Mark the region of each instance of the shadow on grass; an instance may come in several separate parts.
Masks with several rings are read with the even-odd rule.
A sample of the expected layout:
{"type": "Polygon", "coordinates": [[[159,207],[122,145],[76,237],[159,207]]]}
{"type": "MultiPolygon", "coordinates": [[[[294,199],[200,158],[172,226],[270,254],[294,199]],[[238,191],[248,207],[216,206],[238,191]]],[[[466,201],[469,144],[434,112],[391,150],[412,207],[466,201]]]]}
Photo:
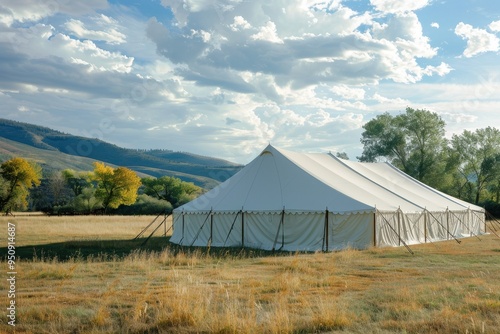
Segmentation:
{"type": "MultiPolygon", "coordinates": [[[[16,258],[27,261],[38,260],[46,261],[56,258],[60,261],[67,261],[71,259],[80,259],[85,260],[90,258],[103,260],[120,259],[134,252],[142,251],[147,252],[157,253],[168,250],[173,255],[183,253],[188,255],[196,253],[197,256],[219,258],[248,258],[278,256],[286,256],[297,253],[293,252],[276,251],[276,252],[255,249],[228,247],[224,248],[194,247],[180,246],[169,242],[170,237],[152,237],[145,244],[145,238],[133,240],[101,240],[97,239],[81,240],[74,240],[47,244],[16,247],[16,258]]],[[[1,247],[0,253],[8,255],[8,247],[1,247]]],[[[3,260],[7,259],[4,255],[3,260]]]]}

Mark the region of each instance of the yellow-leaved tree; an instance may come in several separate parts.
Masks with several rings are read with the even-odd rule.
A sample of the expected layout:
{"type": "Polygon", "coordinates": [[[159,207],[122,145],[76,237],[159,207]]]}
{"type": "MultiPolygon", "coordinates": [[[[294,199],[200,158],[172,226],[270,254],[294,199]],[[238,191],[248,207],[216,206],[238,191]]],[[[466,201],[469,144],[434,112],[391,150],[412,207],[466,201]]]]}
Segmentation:
{"type": "Polygon", "coordinates": [[[97,183],[97,187],[95,196],[102,201],[105,213],[109,207],[113,209],[121,205],[129,205],[134,204],[137,198],[137,191],[141,184],[140,178],[136,174],[134,171],[124,167],[113,168],[97,161],[94,165],[93,178],[97,183]]]}
{"type": "Polygon", "coordinates": [[[0,210],[6,214],[15,209],[22,209],[28,204],[26,199],[29,194],[29,189],[40,184],[41,170],[40,166],[34,163],[29,162],[22,158],[16,157],[4,162],[0,166],[0,210]]]}

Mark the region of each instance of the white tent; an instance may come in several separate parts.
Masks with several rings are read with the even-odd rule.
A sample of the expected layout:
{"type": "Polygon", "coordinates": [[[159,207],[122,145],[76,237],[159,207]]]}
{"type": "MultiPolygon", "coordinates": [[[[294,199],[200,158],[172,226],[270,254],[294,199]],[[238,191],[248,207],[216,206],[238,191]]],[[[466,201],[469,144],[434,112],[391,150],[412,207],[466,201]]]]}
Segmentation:
{"type": "Polygon", "coordinates": [[[191,246],[235,246],[274,250],[300,251],[337,250],[349,247],[361,249],[373,246],[397,246],[473,236],[485,233],[485,220],[484,209],[440,192],[410,177],[388,163],[364,163],[338,159],[331,154],[314,153],[310,154],[298,153],[276,148],[269,144],[262,153],[239,172],[213,189],[194,200],[174,210],[173,233],[170,241],[177,244],[191,246]]]}

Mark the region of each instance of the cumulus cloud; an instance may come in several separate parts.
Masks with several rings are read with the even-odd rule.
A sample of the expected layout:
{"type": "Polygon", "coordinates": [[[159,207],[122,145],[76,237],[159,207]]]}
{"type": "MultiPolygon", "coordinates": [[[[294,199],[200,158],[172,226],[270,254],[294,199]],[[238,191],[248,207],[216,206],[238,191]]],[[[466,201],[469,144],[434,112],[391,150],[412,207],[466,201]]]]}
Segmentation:
{"type": "Polygon", "coordinates": [[[278,43],[282,44],[284,42],[278,36],[275,23],[271,21],[268,21],[265,26],[262,26],[259,30],[259,32],[249,37],[254,40],[258,40],[267,41],[273,43],[278,43]]]}
{"type": "MultiPolygon", "coordinates": [[[[150,147],[152,142],[164,147],[208,154],[243,161],[269,143],[311,151],[343,151],[360,137],[362,124],[378,112],[402,110],[407,106],[416,106],[413,100],[417,95],[430,101],[435,96],[449,96],[451,89],[433,90],[421,85],[429,76],[445,76],[454,69],[437,55],[440,51],[424,33],[418,10],[432,4],[430,0],[407,2],[392,0],[366,0],[362,2],[293,0],[279,2],[228,0],[162,0],[156,19],[145,12],[101,0],[73,3],[55,0],[48,2],[29,0],[5,0],[0,7],[0,103],[14,119],[31,118],[69,132],[100,130],[121,146],[150,147]],[[113,126],[102,130],[100,121],[111,118],[113,126]],[[68,124],[71,113],[78,114],[71,128],[68,124]]],[[[467,54],[475,54],[491,47],[498,25],[498,20],[488,25],[490,42],[475,43],[474,27],[457,29],[472,45],[467,54]]],[[[455,120],[467,120],[466,111],[455,120]]]]}
{"type": "Polygon", "coordinates": [[[429,4],[429,0],[402,1],[398,0],[370,0],[371,5],[375,7],[376,10],[381,11],[387,13],[397,14],[404,13],[417,10],[425,7],[429,4]]]}
{"type": "Polygon", "coordinates": [[[124,43],[126,39],[125,35],[117,30],[117,22],[114,20],[106,16],[101,14],[100,16],[94,19],[94,21],[101,30],[97,30],[87,29],[82,21],[74,19],[67,21],[64,26],[73,34],[80,38],[92,40],[103,41],[109,44],[120,44],[124,43]]]}
{"type": "Polygon", "coordinates": [[[496,21],[494,21],[490,23],[488,27],[489,27],[490,30],[494,32],[500,32],[500,20],[496,21]]]}
{"type": "Polygon", "coordinates": [[[433,22],[432,24],[431,22],[431,27],[438,29],[440,28],[440,27],[439,23],[435,22],[433,22]]]}
{"type": "MultiPolygon", "coordinates": [[[[217,85],[223,81],[236,82],[247,73],[260,73],[271,75],[275,85],[282,87],[291,85],[297,89],[311,85],[331,82],[348,84],[353,83],[376,83],[382,79],[390,79],[399,82],[417,82],[424,76],[436,72],[420,66],[418,58],[433,58],[437,53],[437,49],[431,46],[428,38],[423,35],[422,28],[417,16],[411,11],[425,6],[428,2],[422,1],[410,5],[400,6],[398,2],[382,1],[374,2],[378,8],[397,13],[386,23],[380,24],[368,13],[359,14],[337,2],[325,10],[317,4],[311,5],[297,1],[286,4],[261,6],[259,2],[231,2],[225,12],[209,1],[192,3],[191,1],[178,2],[163,0],[163,4],[173,12],[179,25],[174,30],[153,19],[149,22],[148,35],[157,46],[158,53],[175,63],[186,65],[177,73],[202,85],[212,84],[217,85]],[[217,42],[201,38],[192,31],[209,31],[212,36],[216,36],[217,42]],[[357,29],[363,25],[372,26],[371,30],[362,33],[357,29]],[[218,80],[207,79],[218,71],[218,80]],[[221,78],[227,74],[226,80],[221,78]]],[[[241,83],[235,86],[237,91],[242,91],[241,83]]]]}
{"type": "Polygon", "coordinates": [[[495,35],[490,33],[483,29],[475,28],[471,25],[460,22],[455,28],[455,34],[459,36],[463,39],[467,41],[467,46],[463,53],[464,56],[469,58],[482,53],[492,51],[499,51],[500,47],[500,42],[499,38],[495,35]]]}
{"type": "Polygon", "coordinates": [[[242,29],[250,29],[251,27],[251,25],[241,16],[235,16],[234,18],[234,22],[231,24],[230,25],[231,30],[235,31],[235,32],[242,29]]]}
{"type": "Polygon", "coordinates": [[[351,86],[343,85],[336,85],[331,88],[331,91],[335,94],[340,96],[345,99],[350,100],[363,100],[365,97],[365,90],[361,88],[349,87],[351,86]]]}
{"type": "Polygon", "coordinates": [[[89,13],[93,13],[98,9],[103,9],[108,7],[107,0],[93,0],[72,2],[63,0],[40,1],[38,0],[4,0],[0,6],[0,22],[12,24],[14,22],[35,22],[58,13],[73,15],[80,15],[89,13]]]}
{"type": "MultiPolygon", "coordinates": [[[[134,58],[123,55],[118,52],[114,52],[103,49],[97,46],[93,41],[89,40],[80,41],[62,33],[57,33],[52,25],[37,24],[27,28],[14,28],[10,32],[17,35],[16,44],[11,44],[13,49],[34,59],[41,59],[45,57],[57,57],[61,58],[66,62],[82,65],[84,64],[88,67],[88,71],[113,71],[125,73],[130,73],[134,58]]],[[[9,42],[9,39],[5,39],[4,42],[9,42]]]]}

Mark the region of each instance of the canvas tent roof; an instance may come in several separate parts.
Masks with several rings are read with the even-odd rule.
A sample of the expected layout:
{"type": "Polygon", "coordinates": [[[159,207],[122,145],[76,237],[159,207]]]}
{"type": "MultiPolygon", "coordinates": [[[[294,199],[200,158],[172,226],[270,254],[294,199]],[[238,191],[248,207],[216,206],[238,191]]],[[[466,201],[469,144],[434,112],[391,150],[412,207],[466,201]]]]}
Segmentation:
{"type": "Polygon", "coordinates": [[[239,172],[218,186],[194,200],[174,210],[176,212],[221,212],[233,213],[242,210],[246,212],[281,212],[292,213],[329,211],[335,213],[344,214],[381,211],[394,211],[400,209],[404,212],[409,212],[457,210],[467,210],[484,211],[483,209],[440,192],[423,184],[400,171],[389,163],[365,163],[342,160],[328,153],[299,153],[277,148],[269,145],[252,161],[239,172]]]}

